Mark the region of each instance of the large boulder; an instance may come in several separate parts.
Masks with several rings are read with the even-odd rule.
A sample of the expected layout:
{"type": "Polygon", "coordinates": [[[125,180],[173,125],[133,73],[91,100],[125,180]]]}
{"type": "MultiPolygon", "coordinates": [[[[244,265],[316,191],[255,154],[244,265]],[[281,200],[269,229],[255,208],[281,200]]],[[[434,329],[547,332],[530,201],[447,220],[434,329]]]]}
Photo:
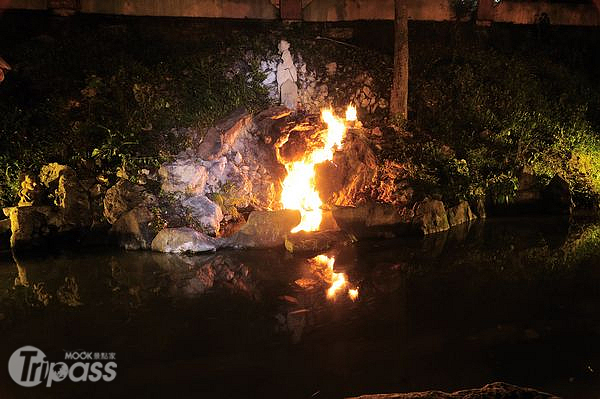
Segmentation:
{"type": "Polygon", "coordinates": [[[43,246],[47,244],[51,234],[59,234],[82,231],[83,226],[72,223],[73,217],[68,215],[63,207],[51,206],[24,206],[22,207],[11,207],[3,209],[5,216],[9,216],[11,235],[10,241],[12,249],[26,249],[30,247],[43,246]]]}
{"type": "Polygon", "coordinates": [[[567,215],[571,214],[574,207],[569,183],[560,175],[556,174],[549,183],[542,191],[542,195],[543,207],[545,211],[551,214],[562,214],[567,215]]]}
{"type": "Polygon", "coordinates": [[[190,252],[194,253],[201,252],[214,251],[216,248],[215,239],[205,235],[191,228],[168,228],[160,231],[153,241],[151,246],[153,251],[172,253],[179,253],[190,252]]]}
{"type": "Polygon", "coordinates": [[[352,235],[357,238],[366,237],[389,236],[394,236],[408,233],[411,227],[412,211],[406,208],[399,208],[390,204],[376,203],[368,203],[355,207],[335,207],[332,211],[335,220],[340,229],[352,235]]]}
{"type": "Polygon", "coordinates": [[[456,226],[465,223],[469,222],[476,219],[477,217],[472,211],[467,201],[461,201],[457,206],[452,207],[447,210],[447,217],[450,227],[456,226]]]}
{"type": "Polygon", "coordinates": [[[442,201],[429,199],[425,199],[415,205],[415,210],[414,214],[413,225],[425,235],[441,232],[449,229],[450,227],[445,207],[442,201]]]}
{"type": "Polygon", "coordinates": [[[163,192],[177,196],[206,196],[212,199],[217,199],[226,221],[235,220],[238,210],[251,207],[257,210],[276,209],[279,205],[281,182],[286,175],[285,167],[279,163],[275,145],[282,134],[280,130],[281,124],[286,124],[286,118],[282,117],[282,110],[276,107],[265,111],[253,118],[246,111],[238,110],[207,131],[200,144],[196,145],[198,138],[197,133],[190,133],[186,141],[190,143],[190,147],[178,154],[175,161],[163,164],[159,170],[163,192]]]}
{"type": "Polygon", "coordinates": [[[109,223],[113,224],[125,213],[140,204],[145,198],[144,187],[134,184],[127,180],[121,178],[114,186],[107,190],[104,199],[104,209],[103,214],[109,223]]]}
{"type": "Polygon", "coordinates": [[[285,237],[290,233],[291,229],[298,225],[301,220],[300,212],[296,210],[281,210],[277,211],[255,211],[251,213],[246,224],[236,233],[227,239],[227,245],[236,248],[267,248],[280,246],[284,245],[285,237]]]}
{"type": "Polygon", "coordinates": [[[58,186],[56,190],[56,201],[59,207],[64,208],[64,225],[70,225],[75,228],[82,227],[86,227],[92,225],[92,216],[90,199],[88,193],[80,183],[75,175],[66,173],[61,175],[58,182],[58,186]]]}
{"type": "Polygon", "coordinates": [[[40,182],[53,197],[55,205],[63,209],[63,222],[62,230],[67,230],[71,228],[78,228],[91,226],[92,220],[92,215],[90,198],[88,192],[81,184],[74,170],[68,166],[62,165],[55,162],[42,166],[39,175],[40,182]]]}
{"type": "Polygon", "coordinates": [[[18,207],[4,208],[4,214],[10,218],[10,229],[12,232],[10,239],[10,244],[13,249],[18,250],[25,249],[45,244],[45,238],[49,233],[48,216],[53,207],[45,206],[28,206],[26,207],[18,207]]]}
{"type": "Polygon", "coordinates": [[[221,157],[232,149],[239,136],[244,133],[249,129],[253,117],[244,109],[238,109],[208,130],[197,149],[196,155],[205,160],[213,160],[221,157]]]}
{"type": "Polygon", "coordinates": [[[126,212],[113,224],[110,231],[116,238],[121,247],[128,250],[151,249],[151,244],[155,236],[155,225],[154,227],[155,216],[147,207],[142,204],[131,210],[126,212]]]}
{"type": "Polygon", "coordinates": [[[50,163],[41,167],[39,175],[39,179],[41,184],[48,188],[57,188],[60,177],[64,175],[71,176],[75,175],[75,172],[69,166],[63,165],[56,163],[50,163]]]}
{"type": "Polygon", "coordinates": [[[374,183],[377,172],[377,163],[375,155],[366,140],[355,131],[351,130],[347,134],[342,151],[337,151],[331,162],[325,162],[316,166],[316,185],[324,202],[340,206],[355,205],[359,199],[369,196],[371,187],[374,183]]]}
{"type": "Polygon", "coordinates": [[[199,231],[209,235],[215,235],[219,234],[220,224],[223,218],[223,214],[221,208],[214,202],[203,195],[193,195],[179,194],[170,198],[170,200],[161,204],[164,216],[167,223],[168,227],[192,227],[199,231]]]}
{"type": "Polygon", "coordinates": [[[190,158],[177,159],[174,162],[162,164],[158,172],[162,182],[161,187],[162,191],[170,193],[179,192],[198,195],[204,193],[206,183],[209,176],[208,171],[204,164],[201,160],[197,160],[190,158]]]}

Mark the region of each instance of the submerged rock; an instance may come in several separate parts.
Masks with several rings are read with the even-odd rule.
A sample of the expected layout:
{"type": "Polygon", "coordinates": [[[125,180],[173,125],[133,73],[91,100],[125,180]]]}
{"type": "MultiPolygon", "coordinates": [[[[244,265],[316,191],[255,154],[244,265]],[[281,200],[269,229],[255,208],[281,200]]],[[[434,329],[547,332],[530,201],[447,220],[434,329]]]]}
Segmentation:
{"type": "Polygon", "coordinates": [[[447,216],[450,227],[456,226],[477,219],[477,217],[472,211],[467,201],[461,201],[459,204],[447,210],[447,216]]]}
{"type": "Polygon", "coordinates": [[[281,210],[277,211],[255,211],[251,213],[246,224],[236,233],[227,239],[227,246],[238,248],[267,248],[280,246],[284,245],[286,235],[290,234],[290,230],[299,224],[301,220],[300,212],[296,210],[281,210]]]}
{"type": "Polygon", "coordinates": [[[425,235],[436,233],[448,230],[450,227],[445,207],[442,201],[427,199],[415,205],[415,215],[413,221],[413,225],[421,231],[425,235]]]}
{"type": "Polygon", "coordinates": [[[287,235],[285,239],[285,246],[288,251],[292,253],[305,252],[319,252],[327,250],[336,244],[352,241],[344,232],[338,231],[326,231],[306,232],[302,231],[297,233],[287,235]]]}
{"type": "Polygon", "coordinates": [[[380,394],[366,395],[348,399],[468,399],[483,398],[506,399],[519,398],[542,399],[558,399],[559,397],[554,395],[538,391],[534,389],[520,387],[501,382],[496,382],[477,389],[470,389],[449,393],[438,391],[415,392],[407,393],[380,394]]]}
{"type": "Polygon", "coordinates": [[[161,230],[152,242],[151,246],[153,251],[171,253],[178,253],[189,252],[196,253],[201,252],[214,251],[216,248],[214,239],[190,228],[184,228],[169,228],[161,230]]]}
{"type": "Polygon", "coordinates": [[[412,211],[405,208],[398,208],[390,204],[374,203],[370,203],[356,207],[338,207],[333,209],[332,213],[340,229],[358,238],[367,237],[395,236],[395,235],[408,233],[411,228],[412,211]]]}

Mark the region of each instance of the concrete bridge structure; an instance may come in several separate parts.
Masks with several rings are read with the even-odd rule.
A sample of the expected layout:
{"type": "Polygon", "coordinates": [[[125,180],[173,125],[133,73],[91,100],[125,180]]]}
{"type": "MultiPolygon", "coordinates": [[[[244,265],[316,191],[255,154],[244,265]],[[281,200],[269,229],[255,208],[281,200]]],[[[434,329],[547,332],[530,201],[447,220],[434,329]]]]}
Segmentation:
{"type": "MultiPolygon", "coordinates": [[[[394,0],[0,0],[0,9],[52,10],[60,14],[82,13],[139,16],[197,17],[205,18],[260,19],[271,20],[284,19],[327,22],[363,20],[391,20],[394,16],[394,0]]],[[[587,2],[568,1],[562,2],[494,0],[480,0],[476,16],[477,21],[486,24],[496,22],[522,24],[533,24],[541,21],[555,25],[600,26],[600,0],[591,0],[587,2]]],[[[456,15],[450,0],[405,0],[408,8],[409,18],[413,20],[438,21],[456,20],[456,15]]]]}

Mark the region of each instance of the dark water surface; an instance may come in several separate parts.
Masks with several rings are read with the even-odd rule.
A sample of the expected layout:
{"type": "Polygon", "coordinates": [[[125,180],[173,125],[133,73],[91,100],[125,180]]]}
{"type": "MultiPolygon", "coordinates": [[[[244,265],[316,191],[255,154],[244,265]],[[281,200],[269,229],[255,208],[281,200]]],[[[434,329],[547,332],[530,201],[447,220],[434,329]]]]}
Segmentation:
{"type": "Polygon", "coordinates": [[[334,249],[326,254],[336,258],[336,271],[344,271],[353,286],[360,286],[360,297],[355,303],[343,295],[332,301],[326,298],[327,285],[317,279],[305,256],[287,254],[284,250],[223,252],[202,256],[180,256],[141,252],[127,252],[103,248],[14,257],[9,253],[2,254],[0,269],[0,398],[4,398],[223,397],[333,398],[377,392],[403,392],[434,389],[449,390],[476,387],[495,381],[533,387],[569,398],[600,398],[600,225],[587,222],[569,223],[554,219],[490,220],[423,240],[409,239],[366,241],[334,249]],[[116,354],[117,378],[112,382],[59,382],[50,387],[21,388],[11,380],[5,367],[13,351],[28,344],[41,349],[51,361],[63,361],[65,352],[78,351],[116,354]],[[302,288],[294,281],[303,278],[314,285],[302,288]]]}

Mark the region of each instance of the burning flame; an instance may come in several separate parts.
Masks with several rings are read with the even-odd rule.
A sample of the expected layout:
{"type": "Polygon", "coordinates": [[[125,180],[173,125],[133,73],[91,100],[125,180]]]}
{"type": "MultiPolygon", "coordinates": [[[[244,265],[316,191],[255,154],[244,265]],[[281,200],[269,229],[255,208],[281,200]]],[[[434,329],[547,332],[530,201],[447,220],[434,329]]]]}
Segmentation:
{"type": "MultiPolygon", "coordinates": [[[[330,109],[324,109],[321,114],[321,118],[328,126],[327,130],[321,135],[322,146],[305,155],[302,160],[289,163],[285,165],[288,173],[286,178],[283,182],[283,188],[281,198],[282,205],[286,209],[295,209],[301,212],[301,223],[290,231],[294,233],[304,231],[318,231],[322,219],[321,200],[315,184],[315,165],[332,159],[336,149],[341,149],[346,130],[346,124],[344,120],[336,117],[330,109]]],[[[356,109],[350,105],[346,112],[346,121],[356,121],[356,109]]]]}
{"type": "Polygon", "coordinates": [[[346,121],[351,122],[357,121],[357,111],[355,107],[351,104],[350,104],[347,109],[346,112],[346,121]]]}
{"type": "MultiPolygon", "coordinates": [[[[335,299],[337,295],[345,289],[349,284],[345,274],[343,273],[338,273],[334,272],[335,258],[323,255],[319,255],[312,259],[320,266],[327,268],[324,272],[324,277],[327,282],[330,283],[330,287],[327,289],[326,294],[328,299],[335,299]]],[[[348,289],[347,293],[350,299],[354,302],[358,297],[358,287],[348,289]]]]}

